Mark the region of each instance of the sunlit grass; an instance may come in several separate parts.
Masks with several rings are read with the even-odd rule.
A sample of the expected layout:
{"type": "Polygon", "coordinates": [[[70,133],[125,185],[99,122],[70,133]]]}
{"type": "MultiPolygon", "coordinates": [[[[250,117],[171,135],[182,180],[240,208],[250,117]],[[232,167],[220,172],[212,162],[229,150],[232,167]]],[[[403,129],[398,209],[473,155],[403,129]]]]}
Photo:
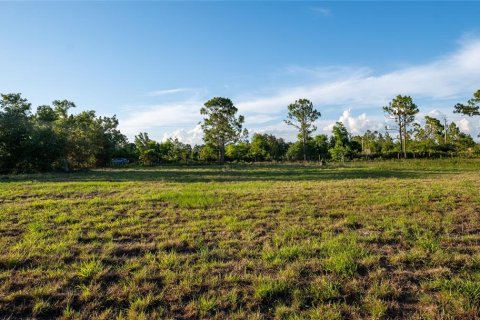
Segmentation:
{"type": "Polygon", "coordinates": [[[320,167],[312,164],[248,165],[112,169],[64,174],[6,176],[0,183],[0,318],[191,319],[374,319],[391,318],[472,319],[480,316],[480,245],[478,213],[480,209],[480,161],[443,159],[438,161],[414,161],[362,162],[320,167]]]}

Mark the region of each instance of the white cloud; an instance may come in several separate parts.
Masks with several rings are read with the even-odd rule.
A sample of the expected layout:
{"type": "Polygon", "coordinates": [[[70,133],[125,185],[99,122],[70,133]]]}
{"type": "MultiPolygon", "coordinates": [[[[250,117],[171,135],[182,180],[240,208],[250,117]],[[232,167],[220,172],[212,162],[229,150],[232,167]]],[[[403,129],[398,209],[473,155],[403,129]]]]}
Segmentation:
{"type": "Polygon", "coordinates": [[[165,89],[153,91],[149,92],[148,96],[161,96],[174,94],[186,92],[190,91],[193,89],[185,88],[174,88],[172,89],[165,89]]]}
{"type": "Polygon", "coordinates": [[[470,123],[468,119],[462,118],[457,123],[458,126],[460,130],[466,133],[470,133],[471,131],[470,123]]]}
{"type": "MultiPolygon", "coordinates": [[[[411,95],[420,107],[421,113],[418,118],[430,112],[445,114],[449,119],[457,122],[462,130],[475,135],[478,129],[467,120],[451,113],[453,102],[466,101],[477,88],[480,80],[480,39],[471,39],[463,42],[455,52],[439,57],[428,63],[415,65],[383,73],[376,73],[370,69],[363,67],[355,68],[343,66],[307,68],[295,66],[286,68],[282,71],[286,82],[294,78],[297,85],[285,86],[277,85],[276,89],[253,94],[238,92],[232,99],[246,120],[245,125],[251,132],[269,132],[291,140],[295,139],[297,133],[282,122],[286,114],[287,105],[300,98],[309,98],[322,113],[321,121],[317,122],[319,129],[329,133],[338,113],[343,112],[338,119],[343,122],[353,134],[361,133],[367,129],[382,129],[385,119],[380,108],[398,94],[411,95]],[[362,112],[358,115],[353,115],[355,111],[362,112]]],[[[175,135],[187,142],[199,138],[194,128],[202,118],[199,113],[199,109],[208,98],[206,88],[202,91],[185,88],[176,88],[156,91],[156,95],[165,98],[167,94],[189,93],[190,97],[176,101],[150,106],[140,106],[128,111],[126,119],[121,119],[121,130],[131,136],[141,131],[158,132],[158,136],[175,135]]]]}
{"type": "Polygon", "coordinates": [[[181,142],[193,145],[198,145],[203,143],[202,141],[203,137],[203,133],[202,129],[200,125],[196,125],[193,129],[185,130],[187,129],[178,129],[172,132],[165,132],[161,141],[165,141],[170,138],[174,138],[173,139],[177,138],[181,142]]]}
{"type": "Polygon", "coordinates": [[[130,136],[138,133],[141,131],[150,131],[151,129],[155,129],[164,131],[167,129],[182,127],[191,127],[194,123],[198,123],[201,119],[199,111],[202,104],[203,103],[192,101],[174,103],[150,106],[139,106],[135,109],[141,111],[131,111],[128,118],[120,122],[120,129],[126,134],[130,136]]]}
{"type": "Polygon", "coordinates": [[[366,113],[363,113],[358,116],[352,116],[351,108],[343,112],[339,119],[339,122],[342,122],[349,131],[350,132],[355,135],[360,134],[364,132],[369,129],[373,131],[374,130],[379,130],[384,127],[384,123],[379,121],[372,121],[367,117],[366,113]]]}
{"type": "Polygon", "coordinates": [[[275,113],[286,108],[288,104],[300,98],[307,97],[319,106],[328,106],[351,105],[353,109],[358,107],[367,108],[379,108],[398,94],[406,94],[411,95],[415,98],[427,98],[441,100],[452,99],[474,91],[480,81],[480,39],[468,43],[464,43],[457,52],[437,59],[430,63],[413,66],[381,74],[374,74],[363,67],[345,74],[345,68],[338,68],[338,72],[342,75],[331,81],[326,80],[308,85],[289,87],[283,88],[278,92],[245,100],[238,103],[239,109],[245,112],[252,112],[275,113]]]}
{"type": "Polygon", "coordinates": [[[317,14],[317,15],[326,17],[327,16],[331,16],[331,14],[332,14],[330,9],[325,7],[315,7],[311,8],[312,11],[317,14]]]}
{"type": "Polygon", "coordinates": [[[255,133],[259,133],[263,134],[265,133],[272,134],[280,138],[282,138],[288,141],[293,141],[298,134],[298,133],[297,129],[287,125],[282,121],[283,122],[278,122],[274,124],[272,124],[249,130],[250,137],[255,133]]]}
{"type": "Polygon", "coordinates": [[[431,110],[427,113],[430,117],[432,117],[436,118],[440,120],[447,116],[441,110],[435,109],[431,110]]]}
{"type": "Polygon", "coordinates": [[[245,116],[245,122],[249,125],[259,125],[271,122],[275,120],[278,120],[278,116],[269,114],[254,113],[250,113],[245,116]]]}

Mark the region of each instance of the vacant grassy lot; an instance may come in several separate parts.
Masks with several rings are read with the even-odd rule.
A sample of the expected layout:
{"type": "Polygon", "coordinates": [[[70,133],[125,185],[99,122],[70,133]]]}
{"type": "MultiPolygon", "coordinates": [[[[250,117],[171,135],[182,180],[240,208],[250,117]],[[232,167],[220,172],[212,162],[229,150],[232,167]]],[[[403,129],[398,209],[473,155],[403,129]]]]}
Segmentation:
{"type": "Polygon", "coordinates": [[[368,318],[469,319],[480,317],[480,161],[468,160],[458,162],[447,160],[349,164],[344,167],[242,165],[219,167],[171,167],[144,169],[102,170],[81,173],[11,176],[0,179],[0,318],[53,317],[94,319],[130,318],[191,319],[205,318],[224,319],[364,319],[368,318]]]}

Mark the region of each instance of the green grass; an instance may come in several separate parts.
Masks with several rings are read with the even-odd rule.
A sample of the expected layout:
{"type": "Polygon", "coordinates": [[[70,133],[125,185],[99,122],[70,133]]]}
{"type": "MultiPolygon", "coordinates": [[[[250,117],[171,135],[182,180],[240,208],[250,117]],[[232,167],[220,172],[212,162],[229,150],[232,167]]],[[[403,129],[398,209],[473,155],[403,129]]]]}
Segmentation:
{"type": "Polygon", "coordinates": [[[0,178],[0,318],[131,319],[373,319],[396,318],[427,319],[470,319],[480,317],[480,160],[446,159],[349,163],[321,167],[311,164],[247,164],[216,166],[109,169],[70,173],[58,173],[6,176],[0,178]]]}
{"type": "Polygon", "coordinates": [[[92,278],[96,275],[101,272],[103,268],[102,263],[96,260],[93,260],[89,261],[85,261],[81,263],[78,273],[78,276],[83,279],[88,279],[88,280],[92,278]]]}

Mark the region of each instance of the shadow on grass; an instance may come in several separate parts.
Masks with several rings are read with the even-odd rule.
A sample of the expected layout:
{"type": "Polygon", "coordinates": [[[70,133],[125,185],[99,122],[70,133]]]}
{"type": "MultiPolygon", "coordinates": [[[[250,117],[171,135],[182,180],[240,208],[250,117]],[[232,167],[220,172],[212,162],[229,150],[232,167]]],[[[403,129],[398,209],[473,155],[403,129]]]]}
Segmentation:
{"type": "Polygon", "coordinates": [[[5,176],[0,182],[31,181],[57,182],[74,181],[110,181],[114,182],[137,181],[159,181],[185,183],[202,182],[222,182],[275,181],[311,181],[330,180],[398,178],[403,179],[419,179],[441,173],[443,174],[450,173],[434,170],[394,169],[367,167],[328,167],[293,165],[229,165],[225,166],[194,166],[174,167],[170,166],[145,168],[106,169],[65,173],[55,173],[5,176]]]}

